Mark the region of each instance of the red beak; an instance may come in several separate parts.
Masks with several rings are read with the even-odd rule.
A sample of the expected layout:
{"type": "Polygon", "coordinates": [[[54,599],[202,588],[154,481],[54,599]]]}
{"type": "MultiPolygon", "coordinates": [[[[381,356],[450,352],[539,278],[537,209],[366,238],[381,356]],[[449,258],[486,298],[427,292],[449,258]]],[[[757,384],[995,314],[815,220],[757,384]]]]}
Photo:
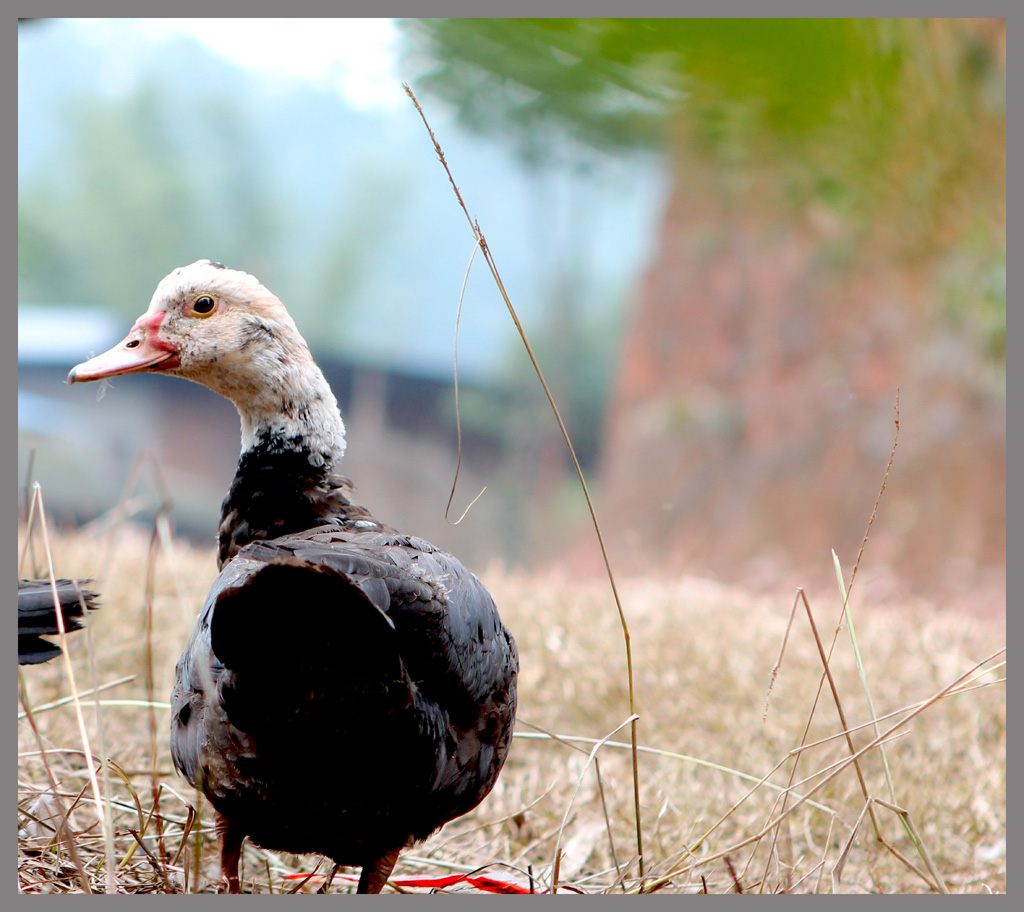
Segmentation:
{"type": "Polygon", "coordinates": [[[180,365],[177,348],[172,344],[159,338],[158,330],[166,314],[160,313],[148,314],[138,320],[126,338],[105,353],[96,356],[72,369],[67,379],[68,384],[91,381],[140,372],[167,370],[180,365]]]}

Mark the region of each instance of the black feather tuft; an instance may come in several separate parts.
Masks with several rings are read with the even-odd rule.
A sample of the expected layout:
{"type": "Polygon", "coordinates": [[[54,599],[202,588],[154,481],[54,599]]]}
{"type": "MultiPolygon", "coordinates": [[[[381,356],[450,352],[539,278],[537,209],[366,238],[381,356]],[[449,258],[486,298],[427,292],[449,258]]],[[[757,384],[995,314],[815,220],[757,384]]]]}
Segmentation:
{"type": "MultiPolygon", "coordinates": [[[[18,607],[19,631],[19,664],[37,664],[46,662],[61,654],[60,647],[42,638],[43,635],[58,635],[60,630],[54,605],[53,590],[49,579],[37,580],[19,580],[18,607]]],[[[60,579],[55,582],[58,601],[64,621],[65,631],[69,633],[83,628],[82,619],[87,612],[98,609],[97,594],[83,587],[92,580],[78,580],[60,579]]]]}

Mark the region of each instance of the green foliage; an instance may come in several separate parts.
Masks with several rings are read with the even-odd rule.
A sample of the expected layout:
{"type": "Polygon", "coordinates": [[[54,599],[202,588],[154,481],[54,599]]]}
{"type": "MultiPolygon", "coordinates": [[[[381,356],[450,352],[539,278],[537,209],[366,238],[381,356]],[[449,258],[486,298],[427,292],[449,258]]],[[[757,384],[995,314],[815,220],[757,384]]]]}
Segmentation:
{"type": "Polygon", "coordinates": [[[998,384],[1005,385],[1006,351],[1006,269],[1005,256],[986,257],[969,250],[956,252],[940,268],[940,279],[943,291],[943,315],[948,324],[956,330],[967,335],[989,364],[997,368],[998,384]]]}
{"type": "MultiPolygon", "coordinates": [[[[63,103],[61,151],[49,161],[28,163],[19,193],[19,298],[31,304],[91,304],[131,319],[145,308],[157,280],[173,268],[205,256],[254,273],[271,288],[287,290],[289,307],[321,348],[343,344],[344,313],[357,296],[377,252],[402,215],[407,180],[386,163],[363,159],[350,167],[350,177],[308,193],[309,180],[295,169],[314,166],[321,147],[284,142],[268,128],[245,85],[233,85],[224,74],[204,69],[203,58],[189,58],[209,79],[210,90],[191,91],[155,73],[123,95],[78,94],[63,103]]],[[[313,116],[321,111],[322,95],[296,95],[292,104],[313,116]]],[[[285,105],[275,107],[273,124],[290,122],[279,116],[285,105]]]]}
{"type": "MultiPolygon", "coordinates": [[[[835,262],[860,263],[872,252],[910,266],[944,261],[953,250],[970,261],[945,275],[1003,275],[1005,254],[1005,66],[1000,51],[999,20],[818,19],[436,19],[408,21],[405,26],[420,54],[435,61],[421,87],[454,102],[464,122],[477,129],[511,135],[526,160],[573,159],[634,149],[658,149],[669,153],[681,181],[714,179],[714,191],[790,220],[821,209],[840,219],[841,231],[825,241],[835,262]]],[[[1006,313],[986,304],[984,295],[963,295],[956,287],[947,289],[956,309],[982,324],[983,347],[997,357],[1006,313]]]]}
{"type": "Polygon", "coordinates": [[[204,255],[247,269],[258,252],[274,247],[280,223],[272,201],[258,192],[260,183],[249,126],[230,103],[206,99],[186,113],[160,85],[150,81],[134,93],[112,99],[76,98],[65,105],[65,123],[68,140],[59,158],[23,185],[19,202],[19,288],[21,299],[35,303],[83,302],[121,310],[128,316],[136,314],[152,292],[155,277],[204,255]]]}
{"type": "Polygon", "coordinates": [[[666,124],[685,105],[700,111],[703,139],[716,146],[724,137],[753,126],[777,133],[800,133],[830,121],[837,104],[849,97],[853,85],[870,82],[878,93],[892,85],[898,49],[883,49],[876,30],[864,25],[865,20],[821,19],[435,19],[410,21],[406,28],[435,62],[433,71],[422,79],[423,86],[454,101],[466,122],[480,129],[514,128],[528,156],[556,140],[544,134],[553,125],[589,145],[610,149],[662,146],[666,138],[666,124]]]}
{"type": "Polygon", "coordinates": [[[522,154],[531,160],[550,155],[559,138],[550,136],[546,130],[555,123],[567,127],[569,133],[589,145],[615,149],[659,144],[664,107],[679,97],[681,87],[666,79],[645,78],[651,71],[663,76],[660,61],[647,55],[636,31],[619,28],[615,20],[515,19],[437,19],[408,21],[408,34],[425,64],[435,68],[420,80],[423,86],[454,101],[463,122],[481,131],[511,126],[519,136],[522,154]]]}

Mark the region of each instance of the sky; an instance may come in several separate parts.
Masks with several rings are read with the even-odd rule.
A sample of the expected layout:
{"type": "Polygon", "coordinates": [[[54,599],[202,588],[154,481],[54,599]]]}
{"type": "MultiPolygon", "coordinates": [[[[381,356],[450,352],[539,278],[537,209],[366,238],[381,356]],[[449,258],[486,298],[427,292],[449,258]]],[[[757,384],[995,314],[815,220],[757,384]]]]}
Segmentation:
{"type": "MultiPolygon", "coordinates": [[[[240,65],[259,72],[303,80],[337,90],[349,105],[359,110],[393,110],[407,103],[396,66],[399,35],[394,20],[382,18],[296,18],[286,19],[248,18],[170,18],[137,20],[141,32],[159,36],[181,32],[189,34],[240,65]]],[[[104,20],[82,20],[95,22],[100,29],[104,20]]]]}

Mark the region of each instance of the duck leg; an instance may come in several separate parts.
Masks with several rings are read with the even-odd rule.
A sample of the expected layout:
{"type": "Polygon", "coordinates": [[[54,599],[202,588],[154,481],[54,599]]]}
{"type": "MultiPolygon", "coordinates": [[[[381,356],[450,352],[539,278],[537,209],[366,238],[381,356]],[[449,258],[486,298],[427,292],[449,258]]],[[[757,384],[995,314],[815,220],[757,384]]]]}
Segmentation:
{"type": "Polygon", "coordinates": [[[396,863],[400,852],[400,847],[389,851],[374,861],[363,865],[356,893],[380,893],[396,863]]]}
{"type": "Polygon", "coordinates": [[[215,830],[221,841],[220,859],[221,863],[221,883],[218,888],[219,893],[229,893],[236,894],[240,893],[239,866],[242,844],[246,834],[236,827],[232,827],[229,820],[217,812],[215,823],[215,830]]]}

